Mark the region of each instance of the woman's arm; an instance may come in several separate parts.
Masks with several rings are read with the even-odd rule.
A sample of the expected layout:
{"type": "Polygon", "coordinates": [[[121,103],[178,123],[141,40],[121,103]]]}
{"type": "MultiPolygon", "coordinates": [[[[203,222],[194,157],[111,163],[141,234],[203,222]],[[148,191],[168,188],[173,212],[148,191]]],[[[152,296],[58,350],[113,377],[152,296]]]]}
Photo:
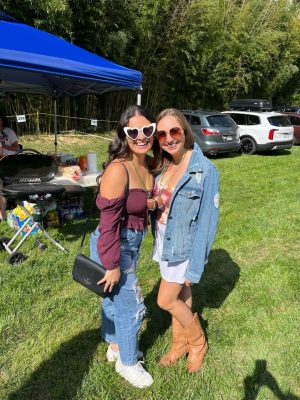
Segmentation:
{"type": "Polygon", "coordinates": [[[123,165],[118,162],[112,162],[107,168],[101,179],[100,192],[100,196],[97,200],[101,202],[102,207],[100,206],[101,211],[100,230],[100,235],[97,247],[99,253],[99,257],[107,270],[103,279],[98,282],[98,284],[105,283],[104,290],[111,292],[115,284],[119,282],[120,276],[119,260],[120,256],[120,222],[125,204],[126,199],[124,195],[127,184],[127,174],[123,165]]]}
{"type": "Polygon", "coordinates": [[[2,147],[5,149],[13,151],[17,151],[19,150],[19,146],[18,141],[16,141],[10,145],[5,145],[7,144],[3,143],[2,147]]]}
{"type": "Polygon", "coordinates": [[[3,131],[4,137],[2,140],[2,147],[5,149],[12,151],[18,151],[19,149],[18,139],[16,134],[11,128],[5,127],[3,131]]]}

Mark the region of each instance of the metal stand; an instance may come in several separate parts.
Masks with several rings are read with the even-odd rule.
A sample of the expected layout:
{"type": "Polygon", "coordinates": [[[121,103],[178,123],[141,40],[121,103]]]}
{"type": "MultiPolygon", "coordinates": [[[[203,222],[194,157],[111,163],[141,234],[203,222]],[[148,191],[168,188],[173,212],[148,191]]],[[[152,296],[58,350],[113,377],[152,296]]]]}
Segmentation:
{"type": "MultiPolygon", "coordinates": [[[[50,236],[43,226],[41,222],[37,221],[34,221],[32,214],[22,205],[20,203],[19,205],[22,210],[28,217],[12,238],[12,239],[7,242],[3,240],[1,244],[4,248],[10,255],[9,259],[9,263],[13,264],[22,262],[26,257],[23,253],[17,253],[17,251],[26,239],[36,227],[41,230],[43,235],[62,251],[69,251],[63,247],[63,246],[50,236]],[[25,229],[31,222],[32,224],[29,229],[15,247],[11,248],[12,244],[14,243],[18,236],[22,234],[23,230],[25,233],[25,229]],[[16,257],[12,256],[16,253],[16,257]]],[[[44,210],[41,216],[41,220],[45,216],[47,212],[55,202],[51,202],[44,210]]]]}

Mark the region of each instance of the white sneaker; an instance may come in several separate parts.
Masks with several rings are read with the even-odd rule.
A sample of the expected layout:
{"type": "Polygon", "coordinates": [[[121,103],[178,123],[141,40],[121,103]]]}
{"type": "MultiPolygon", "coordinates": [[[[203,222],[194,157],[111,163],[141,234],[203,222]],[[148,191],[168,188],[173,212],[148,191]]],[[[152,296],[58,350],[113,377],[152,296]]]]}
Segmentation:
{"type": "Polygon", "coordinates": [[[144,388],[148,387],[153,383],[153,379],[151,375],[144,369],[140,362],[132,366],[127,366],[123,364],[122,363],[120,359],[121,358],[118,358],[115,365],[116,372],[118,373],[126,380],[132,385],[139,388],[144,388]]]}
{"type": "MultiPolygon", "coordinates": [[[[106,354],[107,361],[112,362],[116,362],[119,357],[119,351],[115,351],[110,347],[112,346],[108,346],[108,348],[106,354]]],[[[140,361],[143,357],[143,352],[139,351],[138,352],[138,358],[140,361]]]]}

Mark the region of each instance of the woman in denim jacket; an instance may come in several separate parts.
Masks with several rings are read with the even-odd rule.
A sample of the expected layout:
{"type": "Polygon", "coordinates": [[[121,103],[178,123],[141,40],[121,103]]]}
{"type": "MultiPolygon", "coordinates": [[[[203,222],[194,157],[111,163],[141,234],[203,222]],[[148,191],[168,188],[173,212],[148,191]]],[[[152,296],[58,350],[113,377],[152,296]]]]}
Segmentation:
{"type": "Polygon", "coordinates": [[[194,141],[190,126],[182,113],[175,109],[166,109],[157,116],[157,141],[154,145],[156,181],[155,186],[155,197],[158,209],[154,228],[155,236],[153,259],[160,263],[161,281],[158,296],[158,306],[172,314],[172,331],[173,343],[170,351],[160,359],[160,364],[164,366],[171,365],[181,357],[188,353],[187,370],[194,373],[200,369],[207,349],[207,343],[197,313],[193,314],[191,284],[199,282],[216,234],[219,212],[219,176],[216,168],[203,154],[198,145],[194,141]]]}
{"type": "Polygon", "coordinates": [[[106,355],[108,361],[116,361],[115,370],[132,385],[141,388],[149,387],[153,381],[152,376],[147,372],[139,361],[142,355],[138,348],[138,335],[145,313],[145,307],[143,298],[136,273],[141,244],[146,232],[148,220],[148,212],[147,207],[152,208],[153,203],[148,201],[149,196],[153,195],[153,177],[149,171],[149,158],[147,154],[152,146],[154,134],[156,126],[154,117],[141,106],[131,106],[122,115],[117,128],[117,133],[109,148],[109,159],[102,177],[100,189],[96,202],[97,206],[101,212],[100,224],[92,234],[90,244],[90,255],[93,260],[103,265],[107,270],[104,278],[97,283],[105,283],[104,291],[108,292],[102,303],[102,337],[109,344],[106,355]]]}

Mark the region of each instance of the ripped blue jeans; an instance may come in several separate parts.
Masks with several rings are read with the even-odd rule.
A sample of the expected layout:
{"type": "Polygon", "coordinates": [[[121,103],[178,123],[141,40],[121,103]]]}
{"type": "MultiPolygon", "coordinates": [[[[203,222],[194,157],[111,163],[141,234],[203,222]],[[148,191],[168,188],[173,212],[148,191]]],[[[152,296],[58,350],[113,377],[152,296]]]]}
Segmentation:
{"type": "MultiPolygon", "coordinates": [[[[107,295],[102,302],[102,338],[109,343],[117,343],[119,346],[120,357],[123,364],[128,365],[135,365],[138,361],[138,335],[146,310],[143,298],[136,274],[137,263],[139,258],[140,248],[143,239],[145,235],[145,231],[123,228],[121,231],[121,243],[120,262],[121,276],[119,281],[112,293],[107,295]]],[[[96,230],[92,233],[90,241],[90,258],[99,263],[99,256],[97,250],[97,242],[100,235],[97,227],[96,230]]]]}

